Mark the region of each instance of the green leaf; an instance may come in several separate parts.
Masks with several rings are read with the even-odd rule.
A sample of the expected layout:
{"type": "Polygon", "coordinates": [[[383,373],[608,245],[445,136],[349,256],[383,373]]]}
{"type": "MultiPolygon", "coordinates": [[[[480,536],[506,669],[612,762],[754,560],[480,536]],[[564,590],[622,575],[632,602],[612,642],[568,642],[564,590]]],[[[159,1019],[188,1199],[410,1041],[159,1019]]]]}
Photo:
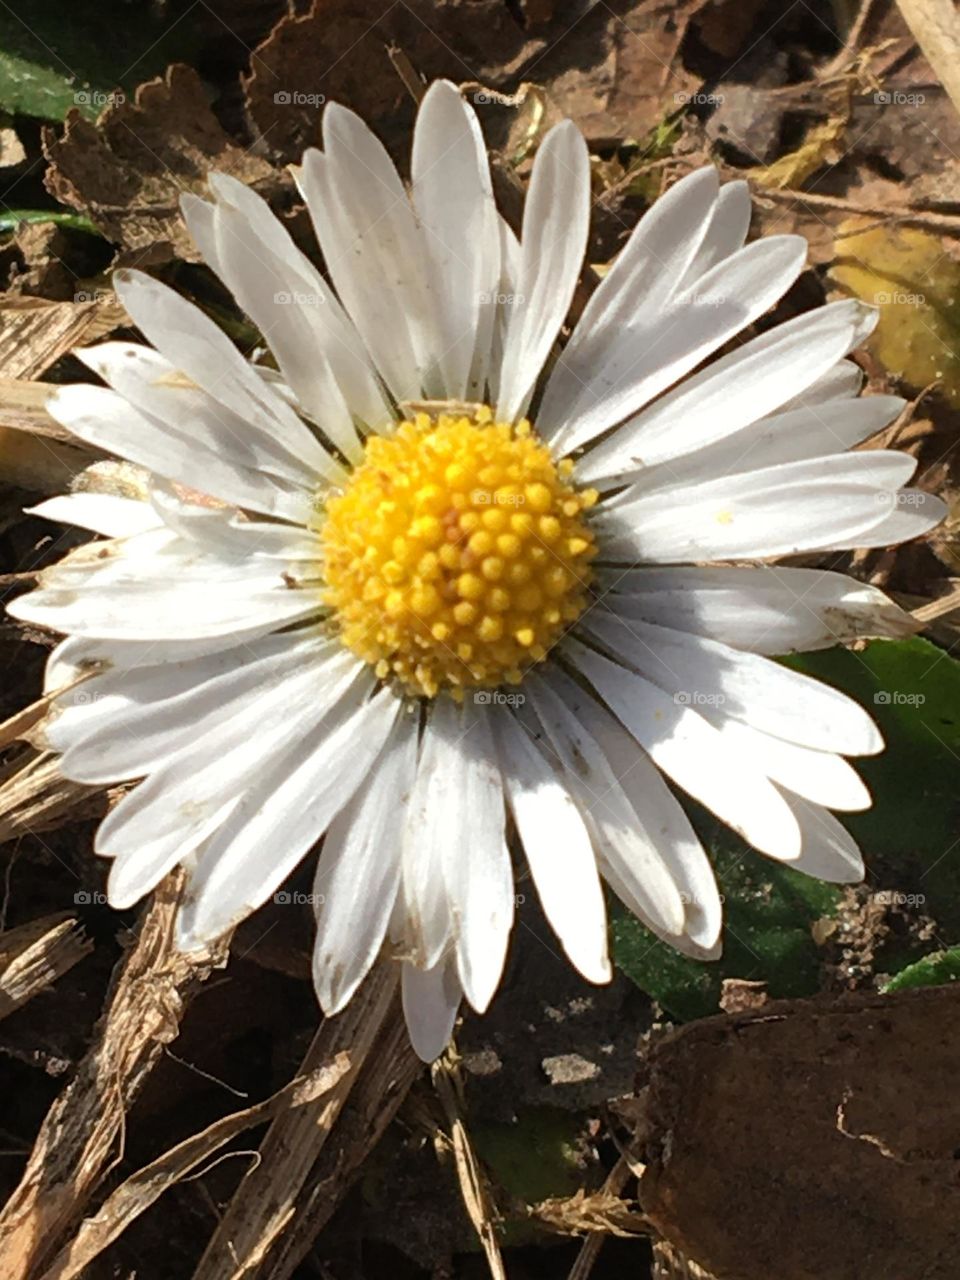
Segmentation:
{"type": "Polygon", "coordinates": [[[0,213],[0,233],[15,231],[19,225],[50,223],[96,235],[100,234],[91,220],[82,215],[51,210],[7,210],[0,213]]]}
{"type": "Polygon", "coordinates": [[[960,940],[960,842],[957,837],[958,801],[960,797],[960,664],[937,646],[919,637],[904,641],[875,641],[860,653],[840,649],[790,657],[788,664],[843,690],[869,710],[885,735],[886,750],[879,755],[854,762],[875,798],[871,810],[844,816],[844,821],[863,849],[872,882],[915,895],[923,912],[933,916],[950,941],[960,940]]]}
{"type": "Polygon", "coordinates": [[[941,985],[960,980],[960,947],[932,953],[905,968],[883,986],[883,992],[894,992],[912,988],[941,985]]]}
{"type": "Polygon", "coordinates": [[[90,0],[74,0],[70,5],[53,5],[35,0],[15,6],[0,5],[0,110],[59,122],[75,105],[86,117],[95,118],[115,93],[133,90],[138,84],[160,73],[171,60],[186,57],[197,42],[191,23],[160,7],[114,0],[95,3],[90,0]]]}
{"type": "Polygon", "coordinates": [[[820,987],[820,953],[812,931],[817,921],[834,914],[843,892],[837,887],[813,879],[748,850],[716,823],[711,838],[705,838],[705,845],[717,872],[724,903],[724,954],[718,962],[699,962],[683,955],[658,940],[624,909],[617,907],[612,914],[613,949],[618,966],[674,1018],[688,1020],[716,1013],[724,978],[766,981],[770,995],[787,998],[812,994],[820,987]]]}

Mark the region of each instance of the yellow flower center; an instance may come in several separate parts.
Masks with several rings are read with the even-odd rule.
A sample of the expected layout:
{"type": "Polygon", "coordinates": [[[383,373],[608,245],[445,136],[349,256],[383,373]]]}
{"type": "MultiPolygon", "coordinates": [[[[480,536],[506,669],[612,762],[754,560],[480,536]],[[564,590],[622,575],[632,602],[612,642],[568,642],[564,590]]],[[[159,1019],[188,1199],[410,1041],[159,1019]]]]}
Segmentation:
{"type": "Polygon", "coordinates": [[[472,417],[442,413],[402,423],[393,436],[371,438],[344,491],[326,499],[321,535],[324,558],[325,601],[334,611],[344,645],[375,668],[379,678],[393,677],[415,695],[432,697],[444,689],[460,700],[465,689],[519,683],[525,669],[541,660],[586,606],[595,544],[583,514],[596,502],[596,491],[577,492],[569,482],[570,462],[556,463],[525,421],[515,426],[495,422],[485,406],[472,417]]]}

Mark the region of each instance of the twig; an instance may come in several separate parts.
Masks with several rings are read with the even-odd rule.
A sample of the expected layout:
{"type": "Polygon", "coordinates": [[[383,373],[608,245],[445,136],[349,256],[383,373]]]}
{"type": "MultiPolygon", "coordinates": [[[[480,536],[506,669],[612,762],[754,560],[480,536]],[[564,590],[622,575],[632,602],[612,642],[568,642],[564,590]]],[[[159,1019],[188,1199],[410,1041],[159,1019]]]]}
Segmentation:
{"type": "Polygon", "coordinates": [[[860,7],[841,50],[836,55],[816,76],[819,81],[829,80],[838,74],[850,64],[856,52],[873,7],[873,0],[862,0],[860,7]]]}
{"type": "Polygon", "coordinates": [[[450,1138],[463,1204],[484,1251],[491,1277],[495,1280],[507,1280],[495,1226],[495,1211],[482,1169],[474,1152],[464,1120],[462,1086],[457,1058],[449,1051],[434,1063],[431,1072],[433,1083],[450,1127],[450,1138]]]}
{"type": "Polygon", "coordinates": [[[270,1260],[270,1269],[261,1273],[264,1280],[289,1280],[312,1248],[316,1237],[329,1220],[352,1185],[362,1174],[365,1160],[378,1143],[424,1067],[412,1049],[402,1013],[397,1000],[381,1035],[363,1066],[338,1126],[338,1142],[326,1146],[303,1188],[290,1229],[280,1242],[275,1255],[270,1260]]]}
{"type": "MultiPolygon", "coordinates": [[[[585,1239],[570,1271],[567,1280],[587,1280],[592,1271],[604,1242],[605,1236],[599,1233],[593,1233],[585,1239]]],[[[630,1179],[634,1175],[631,1164],[625,1156],[621,1155],[616,1164],[605,1180],[603,1191],[612,1195],[619,1196],[630,1179]]]]}
{"type": "Polygon", "coordinates": [[[897,222],[929,229],[944,234],[960,236],[960,215],[942,214],[905,207],[863,204],[843,198],[809,193],[794,189],[784,189],[762,188],[753,190],[754,199],[761,204],[767,200],[777,203],[805,202],[812,207],[832,209],[850,214],[877,218],[884,223],[897,222]]]}

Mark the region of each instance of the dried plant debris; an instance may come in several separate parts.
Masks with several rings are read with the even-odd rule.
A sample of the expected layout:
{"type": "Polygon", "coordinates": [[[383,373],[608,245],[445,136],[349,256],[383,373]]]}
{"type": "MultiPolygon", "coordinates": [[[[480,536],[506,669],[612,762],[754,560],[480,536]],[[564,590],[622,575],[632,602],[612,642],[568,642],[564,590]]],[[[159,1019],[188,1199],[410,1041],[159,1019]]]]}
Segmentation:
{"type": "Polygon", "coordinates": [[[68,113],[62,137],[50,128],[44,133],[44,152],[50,164],[45,181],[49,191],[59,202],[89,216],[108,240],[135,254],[140,261],[154,264],[175,257],[194,262],[198,255],[181,219],[178,200],[182,191],[205,192],[206,176],[212,169],[225,172],[272,196],[291,186],[290,177],[227,136],[210,107],[207,91],[195,70],[185,65],[172,65],[164,76],[140,85],[132,99],[109,103],[95,124],[76,110],[68,113]]]}
{"type": "Polygon", "coordinates": [[[960,1010],[960,987],[940,987],[889,996],[852,995],[842,1000],[772,1001],[759,1012],[699,1021],[662,1040],[651,1052],[641,1205],[661,1234],[722,1280],[754,1280],[765,1275],[784,1280],[846,1280],[861,1274],[884,1280],[924,1275],[925,1280],[951,1280],[960,1259],[960,1192],[956,1177],[956,1154],[960,1146],[960,1106],[954,1084],[960,1065],[960,1043],[951,1031],[960,1010]]]}
{"type": "Polygon", "coordinates": [[[48,987],[92,950],[93,942],[84,936],[77,920],[64,913],[35,920],[11,930],[0,932],[0,1020],[12,1013],[48,987]]]}
{"type": "Polygon", "coordinates": [[[224,953],[179,953],[173,944],[173,921],[183,883],[182,873],[175,873],[161,885],[147,910],[134,943],[117,974],[104,1019],[98,1027],[96,1038],[73,1080],[58,1097],[42,1127],[20,1183],[0,1215],[0,1273],[12,1280],[32,1280],[42,1272],[42,1265],[79,1218],[122,1143],[127,1111],[166,1045],[175,1038],[185,1002],[224,953]]]}

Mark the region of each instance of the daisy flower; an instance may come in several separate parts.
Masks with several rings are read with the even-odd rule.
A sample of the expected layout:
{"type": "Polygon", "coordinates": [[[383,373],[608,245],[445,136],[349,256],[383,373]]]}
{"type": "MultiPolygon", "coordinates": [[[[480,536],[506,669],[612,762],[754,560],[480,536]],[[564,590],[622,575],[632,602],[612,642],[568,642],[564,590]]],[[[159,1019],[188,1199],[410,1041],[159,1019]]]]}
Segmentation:
{"type": "Polygon", "coordinates": [[[699,958],[717,955],[722,909],[710,863],[672,788],[694,797],[763,853],[828,881],[861,879],[860,852],[830,810],[863,809],[870,797],[845,757],[879,752],[882,739],[867,713],[843,694],[774,662],[770,656],[913,630],[910,619],[878,590],[831,571],[774,565],[776,558],[898,543],[930,530],[944,510],[937,498],[903,488],[915,460],[888,450],[846,452],[899,414],[897,397],[857,398],[862,376],[847,356],[872,328],[873,314],[853,300],[824,306],[731,347],[790,287],[804,267],[805,242],[787,234],[748,244],[749,191],[705,168],[676,183],[639,223],[560,347],[589,236],[590,170],[586,143],[570,121],[545,136],[533,166],[519,240],[496,211],[481,128],[453,85],[438,81],[424,97],[414,131],[409,191],[377,138],[351,110],[327,106],[321,149],[306,152],[298,177],[326,269],[322,275],[254,192],[225,174],[210,177],[211,200],[185,195],[182,211],[201,254],[264,336],[274,362],[249,362],[201,310],[144,273],[118,271],[115,290],[150,346],[111,341],[77,353],[104,383],[59,389],[49,411],[76,436],[135,465],[129,492],[73,492],[35,510],[102,535],[42,573],[38,588],[9,606],[14,617],[66,634],[49,661],[46,689],[59,692],[43,735],[66,777],[88,784],[133,783],[98,828],[95,851],[110,859],[109,902],[131,906],[180,862],[190,870],[177,928],[181,948],[201,948],[261,906],[322,837],[316,872],[315,990],[327,1015],[342,1009],[384,948],[401,967],[404,1009],[415,1049],[428,1061],[447,1043],[462,996],[483,1012],[501,979],[516,904],[510,823],[560,947],[589,981],[610,978],[603,883],[660,938],[699,958]]]}

